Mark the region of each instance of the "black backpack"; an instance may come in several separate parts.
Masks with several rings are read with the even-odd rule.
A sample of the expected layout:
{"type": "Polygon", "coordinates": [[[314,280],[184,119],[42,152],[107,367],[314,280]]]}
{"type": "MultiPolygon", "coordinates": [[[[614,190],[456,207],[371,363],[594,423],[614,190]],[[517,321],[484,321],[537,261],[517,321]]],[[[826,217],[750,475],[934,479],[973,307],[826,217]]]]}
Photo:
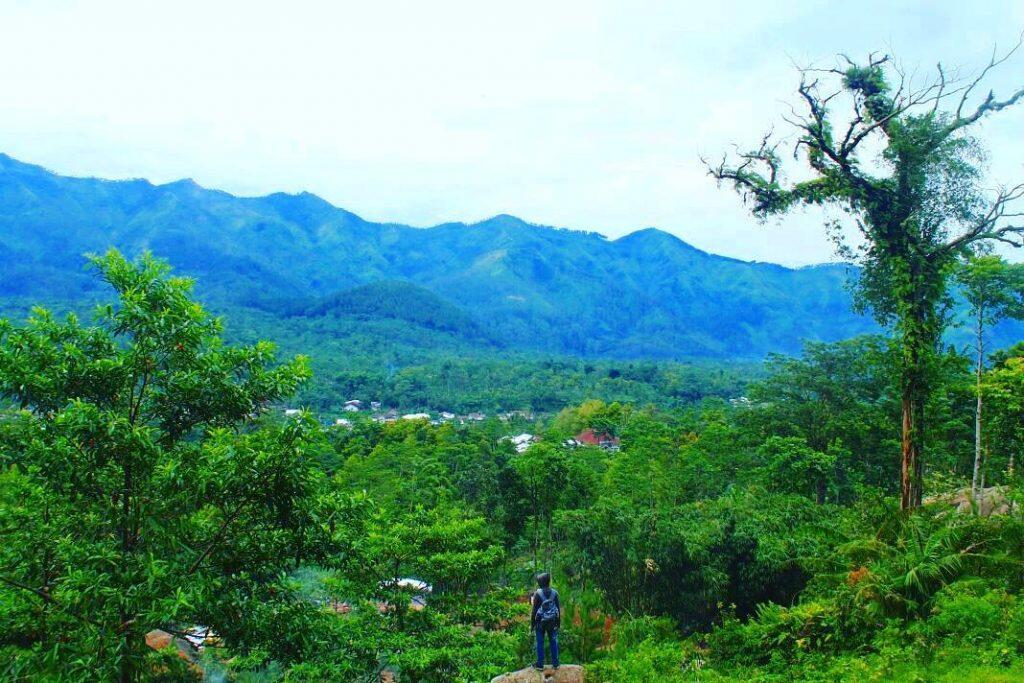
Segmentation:
{"type": "Polygon", "coordinates": [[[560,612],[557,597],[557,593],[554,589],[548,588],[545,596],[545,589],[538,590],[541,600],[537,613],[537,617],[540,624],[544,626],[549,626],[558,623],[560,616],[560,612]]]}

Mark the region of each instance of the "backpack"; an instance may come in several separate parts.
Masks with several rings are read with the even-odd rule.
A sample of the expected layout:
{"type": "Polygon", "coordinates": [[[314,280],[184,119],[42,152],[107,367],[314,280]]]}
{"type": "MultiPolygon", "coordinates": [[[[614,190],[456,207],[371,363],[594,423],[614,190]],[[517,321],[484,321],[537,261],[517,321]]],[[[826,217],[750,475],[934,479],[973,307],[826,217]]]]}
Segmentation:
{"type": "Polygon", "coordinates": [[[544,626],[550,626],[556,624],[560,617],[560,612],[557,597],[557,592],[553,589],[548,588],[546,596],[543,589],[537,591],[541,598],[541,602],[537,612],[537,617],[540,624],[544,626]]]}

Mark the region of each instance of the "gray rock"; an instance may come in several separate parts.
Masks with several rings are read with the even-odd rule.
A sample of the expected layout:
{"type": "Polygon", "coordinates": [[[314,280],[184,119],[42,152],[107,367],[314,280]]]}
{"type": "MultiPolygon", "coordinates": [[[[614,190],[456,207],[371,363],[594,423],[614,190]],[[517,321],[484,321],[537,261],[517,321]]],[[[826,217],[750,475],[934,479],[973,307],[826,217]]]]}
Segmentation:
{"type": "Polygon", "coordinates": [[[557,670],[549,666],[542,671],[530,667],[514,672],[503,674],[492,679],[491,683],[584,683],[584,668],[577,665],[562,665],[557,670]]]}

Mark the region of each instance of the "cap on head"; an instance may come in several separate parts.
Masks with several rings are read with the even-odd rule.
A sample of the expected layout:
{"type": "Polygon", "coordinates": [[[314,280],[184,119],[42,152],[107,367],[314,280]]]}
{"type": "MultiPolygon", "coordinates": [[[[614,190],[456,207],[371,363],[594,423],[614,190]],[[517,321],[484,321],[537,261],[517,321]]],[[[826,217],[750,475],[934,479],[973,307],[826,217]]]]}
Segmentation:
{"type": "Polygon", "coordinates": [[[551,576],[549,572],[544,572],[537,575],[536,579],[538,584],[540,588],[549,588],[551,580],[551,576]]]}

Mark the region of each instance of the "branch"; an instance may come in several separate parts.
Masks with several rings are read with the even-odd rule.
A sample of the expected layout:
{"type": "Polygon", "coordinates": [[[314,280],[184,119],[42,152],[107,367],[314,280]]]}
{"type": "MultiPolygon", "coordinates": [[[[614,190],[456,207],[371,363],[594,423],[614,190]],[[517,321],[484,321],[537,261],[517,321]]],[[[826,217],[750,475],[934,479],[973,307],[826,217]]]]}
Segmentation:
{"type": "MultiPolygon", "coordinates": [[[[808,85],[803,76],[797,91],[807,105],[811,119],[791,123],[805,132],[810,139],[805,138],[797,143],[797,147],[804,143],[809,149],[818,151],[838,166],[843,175],[865,195],[871,194],[874,190],[872,184],[858,172],[855,161],[852,160],[852,154],[858,145],[871,131],[884,124],[884,121],[874,124],[860,134],[854,134],[857,125],[863,121],[863,117],[859,112],[847,130],[842,143],[838,149],[827,134],[827,103],[834,95],[822,99],[816,94],[817,80],[808,85]]],[[[823,173],[827,170],[826,166],[810,158],[809,163],[818,171],[823,173]]],[[[882,63],[888,59],[887,55],[877,63],[882,63]]],[[[874,63],[876,58],[872,55],[868,58],[874,63]]]]}
{"type": "Polygon", "coordinates": [[[943,97],[947,82],[946,81],[946,75],[940,62],[936,66],[939,75],[938,92],[935,96],[931,113],[934,116],[943,97]]]}
{"type": "MultiPolygon", "coordinates": [[[[226,517],[202,551],[195,559],[186,571],[186,575],[193,574],[221,541],[229,526],[239,517],[246,507],[257,501],[250,499],[243,499],[231,514],[226,517]]],[[[265,473],[251,490],[256,493],[260,492],[267,483],[272,473],[278,475],[277,471],[272,470],[265,473]]],[[[293,433],[283,447],[288,450],[294,445],[295,433],[293,433]]]]}
{"type": "Polygon", "coordinates": [[[1024,182],[1014,187],[1000,189],[988,210],[963,234],[940,247],[936,253],[944,255],[967,247],[977,242],[988,240],[998,241],[1016,247],[1024,247],[1024,226],[1011,223],[999,224],[1008,219],[1024,217],[1024,212],[1010,211],[1011,205],[1024,197],[1024,182]]]}
{"type": "Polygon", "coordinates": [[[187,576],[193,574],[221,540],[228,527],[241,515],[247,504],[243,502],[224,520],[202,552],[197,556],[186,572],[187,576]]]}
{"type": "Polygon", "coordinates": [[[104,626],[88,617],[80,614],[62,603],[55,598],[46,590],[27,585],[5,576],[0,576],[0,582],[10,586],[33,594],[41,599],[45,602],[53,605],[73,618],[100,629],[105,629],[104,626]]]}
{"type": "Polygon", "coordinates": [[[765,214],[771,211],[772,199],[782,191],[778,184],[781,166],[777,153],[778,143],[771,143],[772,132],[768,132],[762,139],[758,149],[747,152],[737,152],[737,156],[743,161],[736,166],[728,167],[725,155],[717,165],[712,165],[707,159],[701,158],[710,175],[719,181],[728,180],[732,182],[737,190],[746,197],[752,197],[755,203],[754,214],[765,214]]]}
{"type": "Polygon", "coordinates": [[[1024,33],[1022,33],[1015,46],[1000,58],[997,58],[995,49],[989,63],[963,90],[954,118],[946,130],[950,133],[972,124],[990,112],[995,112],[1013,105],[1024,98],[1024,86],[1007,99],[1002,101],[996,100],[994,93],[991,89],[983,102],[969,116],[963,116],[963,110],[971,93],[984,79],[991,70],[1004,63],[1017,52],[1024,43],[1024,33]]]}
{"type": "Polygon", "coordinates": [[[860,105],[855,97],[855,108],[858,113],[858,117],[851,125],[844,143],[840,149],[840,155],[845,158],[849,156],[873,131],[880,130],[887,135],[890,131],[889,123],[915,107],[932,103],[933,113],[941,99],[951,94],[945,90],[947,84],[944,73],[940,64],[939,69],[940,76],[937,81],[921,89],[904,93],[907,89],[905,79],[901,73],[901,82],[892,100],[892,106],[888,114],[872,121],[855,134],[851,135],[856,124],[861,123],[860,105]]]}

